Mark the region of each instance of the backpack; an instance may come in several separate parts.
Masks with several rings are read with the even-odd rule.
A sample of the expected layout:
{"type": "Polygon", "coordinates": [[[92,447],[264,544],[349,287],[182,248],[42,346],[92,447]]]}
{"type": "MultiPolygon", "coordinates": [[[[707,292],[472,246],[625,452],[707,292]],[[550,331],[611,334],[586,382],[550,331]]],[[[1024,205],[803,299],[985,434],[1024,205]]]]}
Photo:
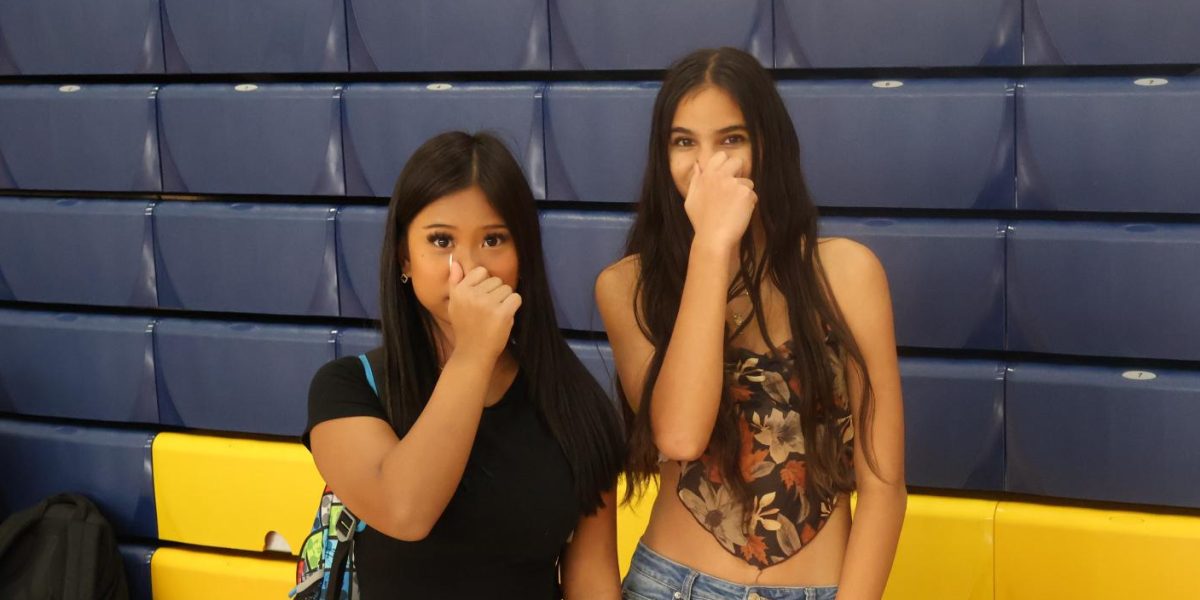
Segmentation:
{"type": "Polygon", "coordinates": [[[129,600],[129,591],[124,566],[112,527],[99,510],[88,498],[78,494],[63,493],[47,498],[34,506],[12,515],[0,523],[0,597],[9,600],[129,600]]]}
{"type": "MultiPolygon", "coordinates": [[[[365,529],[366,523],[358,519],[343,504],[327,485],[323,492],[312,530],[302,545],[297,565],[296,586],[288,595],[295,600],[358,600],[359,594],[354,557],[354,535],[365,529]]],[[[363,365],[368,382],[377,396],[378,391],[370,365],[364,353],[357,356],[363,365]]]]}

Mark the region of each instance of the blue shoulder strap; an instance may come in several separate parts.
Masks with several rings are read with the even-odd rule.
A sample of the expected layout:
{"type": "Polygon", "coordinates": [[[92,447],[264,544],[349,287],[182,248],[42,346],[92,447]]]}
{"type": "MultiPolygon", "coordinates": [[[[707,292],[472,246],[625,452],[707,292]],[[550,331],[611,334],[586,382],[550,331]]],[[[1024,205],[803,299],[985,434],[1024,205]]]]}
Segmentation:
{"type": "Polygon", "coordinates": [[[378,397],[378,390],[371,366],[365,354],[360,354],[358,357],[364,368],[365,374],[369,384],[378,397]]]}

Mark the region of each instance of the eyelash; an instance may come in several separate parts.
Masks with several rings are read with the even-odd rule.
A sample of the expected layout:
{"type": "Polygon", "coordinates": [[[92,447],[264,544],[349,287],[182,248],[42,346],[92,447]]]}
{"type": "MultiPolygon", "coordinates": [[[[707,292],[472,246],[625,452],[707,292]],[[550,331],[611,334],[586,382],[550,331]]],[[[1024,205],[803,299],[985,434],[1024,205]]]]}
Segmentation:
{"type": "MultiPolygon", "coordinates": [[[[444,233],[437,232],[427,235],[428,242],[440,249],[448,249],[453,242],[452,237],[444,233]],[[441,245],[443,241],[446,245],[441,245]]],[[[509,235],[501,233],[488,234],[484,239],[484,247],[497,247],[509,240],[509,235]],[[495,244],[489,246],[487,242],[495,240],[495,244]]]]}
{"type": "MultiPolygon", "coordinates": [[[[735,134],[726,137],[722,140],[722,144],[727,144],[731,145],[743,143],[746,139],[744,135],[739,134],[735,134]]],[[[672,139],[671,145],[678,147],[690,147],[694,145],[694,139],[683,137],[672,139]]]]}

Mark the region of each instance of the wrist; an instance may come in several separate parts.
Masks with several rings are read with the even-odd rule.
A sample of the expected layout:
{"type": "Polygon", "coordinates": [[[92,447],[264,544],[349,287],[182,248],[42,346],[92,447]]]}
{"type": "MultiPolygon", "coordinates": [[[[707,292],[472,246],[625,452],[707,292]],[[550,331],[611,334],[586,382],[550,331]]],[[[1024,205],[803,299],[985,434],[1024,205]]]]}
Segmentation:
{"type": "Polygon", "coordinates": [[[455,347],[443,367],[443,371],[453,368],[465,368],[475,370],[491,369],[498,359],[498,354],[491,352],[481,348],[465,347],[455,347]]]}

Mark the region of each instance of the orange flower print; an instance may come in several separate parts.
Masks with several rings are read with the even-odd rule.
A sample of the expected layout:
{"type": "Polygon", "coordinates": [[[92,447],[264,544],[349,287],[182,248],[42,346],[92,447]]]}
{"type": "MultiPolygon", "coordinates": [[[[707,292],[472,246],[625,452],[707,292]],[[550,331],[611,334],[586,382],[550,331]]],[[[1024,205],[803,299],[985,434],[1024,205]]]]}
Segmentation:
{"type": "Polygon", "coordinates": [[[729,387],[731,398],[735,403],[741,403],[749,400],[752,396],[752,390],[744,385],[736,384],[729,387]]]}
{"type": "Polygon", "coordinates": [[[801,543],[806,545],[817,535],[817,530],[807,523],[805,523],[800,533],[801,543]]]}
{"type": "Polygon", "coordinates": [[[790,390],[795,397],[800,397],[801,395],[800,382],[797,376],[794,374],[788,379],[788,386],[790,390]]]}
{"type": "Polygon", "coordinates": [[[719,485],[723,484],[723,478],[718,460],[707,452],[701,456],[701,461],[703,465],[706,479],[714,484],[719,485]]]}
{"type": "Polygon", "coordinates": [[[748,482],[768,474],[773,470],[775,464],[764,461],[768,454],[768,450],[761,450],[759,451],[740,455],[740,469],[743,480],[748,482]]]}
{"type": "Polygon", "coordinates": [[[753,560],[757,560],[757,564],[762,564],[766,563],[766,546],[763,538],[754,534],[750,534],[747,538],[746,544],[740,547],[739,550],[743,558],[749,563],[753,560]]]}
{"type": "Polygon", "coordinates": [[[794,460],[790,460],[780,469],[780,478],[787,488],[794,491],[798,496],[803,493],[806,485],[806,463],[794,460]]]}

